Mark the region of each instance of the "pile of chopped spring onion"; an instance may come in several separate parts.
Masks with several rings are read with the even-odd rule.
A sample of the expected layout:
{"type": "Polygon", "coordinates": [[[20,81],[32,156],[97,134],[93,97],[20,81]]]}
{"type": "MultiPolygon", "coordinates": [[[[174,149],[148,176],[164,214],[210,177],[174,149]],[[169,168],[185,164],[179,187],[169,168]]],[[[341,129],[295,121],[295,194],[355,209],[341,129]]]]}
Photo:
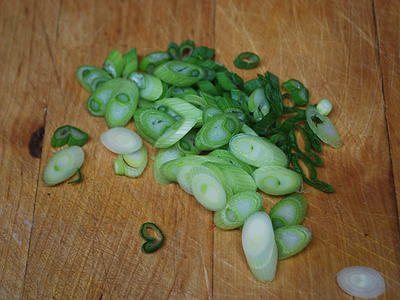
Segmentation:
{"type": "MultiPolygon", "coordinates": [[[[142,174],[147,164],[147,149],[141,138],[160,149],[153,164],[153,171],[156,181],[162,185],[175,182],[208,210],[214,211],[214,222],[217,227],[228,230],[242,227],[242,242],[244,253],[253,274],[259,281],[271,281],[275,275],[278,260],[288,258],[300,252],[310,243],[312,235],[309,229],[301,225],[306,215],[307,201],[300,193],[303,189],[303,182],[324,192],[334,192],[333,187],[317,178],[316,167],[324,165],[320,156],[323,142],[337,148],[341,146],[341,140],[333,124],[327,116],[333,107],[327,98],[316,105],[309,105],[309,90],[299,81],[291,78],[281,84],[277,76],[268,72],[246,82],[239,76],[214,60],[215,50],[204,46],[197,46],[190,40],[180,44],[170,43],[165,51],[154,52],[146,55],[139,61],[135,48],[123,55],[117,50],[111,51],[104,61],[103,68],[88,65],[80,66],[76,72],[77,79],[90,94],[86,102],[89,113],[97,117],[104,117],[109,130],[102,134],[101,140],[105,147],[118,155],[114,163],[115,174],[136,177],[142,174]],[[258,190],[270,195],[288,195],[277,203],[267,215],[262,206],[263,198],[258,190]],[[133,119],[138,134],[125,127],[133,119]],[[297,133],[301,134],[304,146],[300,146],[297,133]]],[[[161,246],[164,236],[154,223],[145,223],[140,232],[146,242],[141,249],[145,252],[153,252],[161,246]],[[156,230],[159,240],[150,237],[145,234],[146,227],[156,230]]],[[[235,59],[234,64],[237,68],[248,69],[256,67],[260,60],[256,53],[244,52],[235,59]]]]}

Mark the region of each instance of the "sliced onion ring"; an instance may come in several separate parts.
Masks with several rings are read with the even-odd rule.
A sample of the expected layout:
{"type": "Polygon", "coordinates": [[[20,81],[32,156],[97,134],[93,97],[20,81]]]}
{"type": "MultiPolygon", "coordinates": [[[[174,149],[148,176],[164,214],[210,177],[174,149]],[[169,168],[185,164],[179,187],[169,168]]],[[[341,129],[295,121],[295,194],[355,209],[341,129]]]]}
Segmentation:
{"type": "Polygon", "coordinates": [[[348,267],[343,269],[337,273],[337,282],[340,288],[350,295],[357,297],[369,299],[370,298],[375,298],[384,293],[385,289],[385,283],[383,278],[381,274],[377,271],[371,268],[363,266],[354,266],[352,267],[348,267]]]}

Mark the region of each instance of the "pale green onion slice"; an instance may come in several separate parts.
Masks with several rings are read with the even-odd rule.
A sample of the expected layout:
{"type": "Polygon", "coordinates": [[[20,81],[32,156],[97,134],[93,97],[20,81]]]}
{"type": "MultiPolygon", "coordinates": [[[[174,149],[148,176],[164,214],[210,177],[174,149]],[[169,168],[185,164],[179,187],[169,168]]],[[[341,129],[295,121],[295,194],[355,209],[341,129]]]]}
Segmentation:
{"type": "Polygon", "coordinates": [[[302,223],[306,215],[308,206],[306,198],[299,194],[293,194],[281,200],[274,205],[271,210],[269,215],[273,223],[274,229],[285,226],[292,225],[298,225],[302,223]]]}
{"type": "Polygon", "coordinates": [[[265,95],[263,86],[254,90],[249,97],[248,103],[248,107],[249,111],[253,113],[258,112],[254,115],[256,116],[260,116],[255,118],[256,122],[262,119],[262,117],[268,114],[270,110],[270,105],[265,95]]]}
{"type": "Polygon", "coordinates": [[[146,166],[148,161],[148,152],[146,146],[143,144],[141,148],[138,150],[134,152],[127,154],[122,154],[122,157],[125,162],[131,167],[136,168],[141,168],[146,166]]]}
{"type": "Polygon", "coordinates": [[[59,151],[52,156],[47,163],[44,169],[43,178],[45,184],[51,186],[56,185],[66,180],[76,174],[81,167],[83,163],[84,159],[84,153],[81,147],[77,146],[70,146],[72,147],[65,148],[59,151]]]}
{"type": "Polygon", "coordinates": [[[94,91],[88,98],[86,103],[88,111],[93,115],[99,117],[101,117],[105,115],[108,102],[112,97],[114,90],[117,85],[117,80],[119,79],[115,79],[108,81],[94,91]]]}
{"type": "Polygon", "coordinates": [[[232,153],[227,150],[223,149],[216,149],[214,150],[207,155],[219,158],[224,160],[229,163],[242,169],[251,175],[254,171],[255,169],[254,167],[249,165],[235,157],[232,153]]]}
{"type": "Polygon", "coordinates": [[[177,121],[164,132],[156,141],[154,145],[154,147],[159,148],[166,148],[170,147],[180,140],[183,136],[184,136],[194,127],[196,123],[196,119],[182,119],[178,121],[177,121]]]}
{"type": "Polygon", "coordinates": [[[204,71],[201,67],[192,64],[179,61],[169,61],[157,67],[154,71],[154,75],[163,81],[169,84],[179,87],[188,87],[194,84],[200,80],[204,77],[204,71]]]}
{"type": "Polygon", "coordinates": [[[160,79],[152,75],[135,72],[134,72],[130,74],[129,79],[135,82],[138,86],[140,94],[140,97],[146,100],[153,101],[159,99],[163,92],[163,87],[162,83],[160,79]]]}
{"type": "Polygon", "coordinates": [[[374,269],[368,267],[362,266],[353,266],[342,269],[337,275],[337,282],[340,288],[350,295],[354,297],[367,298],[365,299],[375,298],[379,296],[385,292],[385,283],[384,279],[380,273],[374,269]]]}
{"type": "Polygon", "coordinates": [[[155,108],[160,109],[161,107],[165,107],[168,108],[168,111],[172,111],[179,115],[181,117],[187,119],[193,119],[196,121],[196,125],[202,125],[203,122],[202,117],[202,111],[186,101],[182,99],[178,98],[164,98],[166,99],[159,100],[155,102],[155,108]]]}
{"type": "Polygon", "coordinates": [[[117,175],[124,175],[128,177],[137,177],[141,175],[144,171],[147,165],[147,161],[140,166],[139,167],[135,167],[129,166],[126,162],[123,157],[123,155],[119,155],[117,159],[114,162],[114,170],[117,175]]]}
{"type": "Polygon", "coordinates": [[[76,76],[81,85],[89,92],[92,93],[103,84],[111,79],[111,77],[105,70],[98,68],[94,66],[86,65],[81,65],[76,71],[76,76]]]}
{"type": "Polygon", "coordinates": [[[193,129],[187,133],[182,139],[177,142],[177,148],[181,153],[186,154],[198,154],[202,151],[195,146],[195,137],[197,133],[197,129],[193,129]]]}
{"type": "Polygon", "coordinates": [[[277,245],[278,251],[278,255],[279,261],[295,255],[302,251],[310,242],[312,238],[312,234],[309,229],[301,225],[291,225],[287,226],[281,227],[275,230],[275,240],[277,245]]]}
{"type": "Polygon", "coordinates": [[[307,123],[313,132],[325,143],[335,148],[338,148],[342,146],[342,141],[335,127],[331,121],[328,117],[318,113],[317,109],[313,106],[309,106],[306,110],[306,115],[307,123]]]}
{"type": "Polygon", "coordinates": [[[262,191],[268,194],[273,195],[283,195],[295,192],[301,187],[303,181],[301,175],[289,169],[279,166],[265,166],[255,170],[253,173],[253,177],[258,188],[262,191]]]}
{"type": "Polygon", "coordinates": [[[245,256],[251,271],[257,280],[264,282],[268,282],[273,280],[275,276],[278,259],[278,253],[273,229],[271,221],[268,215],[264,212],[259,211],[254,213],[246,219],[242,231],[242,244],[245,256]]]}
{"type": "Polygon", "coordinates": [[[120,52],[116,50],[112,50],[108,55],[105,60],[103,66],[104,69],[114,78],[120,77],[123,71],[124,67],[124,60],[120,52]]]}
{"type": "Polygon", "coordinates": [[[165,164],[170,161],[174,161],[183,156],[180,151],[175,146],[172,147],[164,149],[160,149],[156,156],[156,157],[153,164],[153,174],[156,181],[158,184],[162,185],[170,184],[171,180],[165,176],[161,170],[161,167],[165,164]]]}
{"type": "Polygon", "coordinates": [[[132,102],[130,102],[128,97],[123,95],[119,95],[121,96],[110,99],[107,105],[105,117],[106,122],[108,127],[111,128],[116,127],[120,127],[124,126],[132,119],[135,109],[132,102]]]}
{"type": "Polygon", "coordinates": [[[331,112],[333,107],[332,106],[331,102],[327,99],[321,99],[317,105],[316,106],[317,111],[322,115],[328,116],[330,112],[331,112]]]}
{"type": "Polygon", "coordinates": [[[240,160],[248,164],[253,166],[260,167],[268,165],[286,166],[288,162],[287,158],[284,152],[279,148],[264,138],[248,134],[241,133],[233,136],[229,143],[229,151],[236,157],[240,160]]]}
{"type": "Polygon", "coordinates": [[[103,145],[112,152],[119,154],[128,154],[134,152],[138,150],[142,147],[143,143],[141,137],[131,130],[127,128],[121,127],[116,127],[103,132],[100,138],[103,145]]]}
{"type": "Polygon", "coordinates": [[[192,168],[192,184],[191,189],[196,199],[201,205],[210,210],[215,211],[222,209],[226,203],[226,193],[223,184],[220,180],[218,175],[214,171],[209,168],[202,166],[196,166],[192,168]]]}
{"type": "Polygon", "coordinates": [[[247,191],[251,191],[255,192],[257,189],[257,187],[252,176],[239,167],[229,164],[222,164],[214,163],[222,172],[227,183],[231,187],[233,194],[247,191]]]}
{"type": "Polygon", "coordinates": [[[199,95],[187,94],[189,95],[184,95],[182,98],[191,104],[198,108],[202,110],[206,108],[208,105],[207,101],[202,97],[198,96],[199,95]]]}
{"type": "Polygon", "coordinates": [[[177,159],[173,160],[167,162],[161,166],[161,174],[167,178],[170,182],[176,182],[177,180],[177,175],[179,171],[183,166],[190,165],[200,165],[205,162],[207,161],[207,160],[206,156],[194,155],[188,155],[177,159]]]}
{"type": "Polygon", "coordinates": [[[207,168],[214,173],[222,185],[226,194],[227,199],[232,196],[233,196],[234,193],[233,188],[225,173],[222,171],[221,167],[225,165],[229,165],[217,158],[212,158],[212,160],[210,160],[211,156],[206,162],[202,163],[202,166],[207,168]]]}
{"type": "Polygon", "coordinates": [[[225,207],[221,210],[217,211],[214,215],[214,224],[218,227],[222,229],[227,230],[233,229],[242,226],[246,219],[248,217],[255,212],[260,210],[262,207],[263,198],[260,194],[254,191],[247,191],[245,192],[238,193],[229,198],[225,207]]]}
{"type": "Polygon", "coordinates": [[[193,175],[192,170],[193,166],[189,165],[188,165],[181,167],[177,175],[177,181],[180,186],[183,190],[189,194],[193,195],[192,188],[192,179],[193,175]]]}
{"type": "Polygon", "coordinates": [[[220,108],[211,106],[209,106],[203,110],[203,123],[205,123],[211,118],[217,115],[219,115],[223,114],[223,112],[220,108]]]}

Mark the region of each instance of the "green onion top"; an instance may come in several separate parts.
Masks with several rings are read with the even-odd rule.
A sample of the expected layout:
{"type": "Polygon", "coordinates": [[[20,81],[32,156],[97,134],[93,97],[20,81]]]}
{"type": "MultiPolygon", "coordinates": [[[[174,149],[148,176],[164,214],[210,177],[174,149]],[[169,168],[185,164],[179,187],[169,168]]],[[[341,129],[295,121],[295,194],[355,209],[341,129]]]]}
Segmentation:
{"type": "Polygon", "coordinates": [[[257,67],[260,61],[260,59],[258,55],[254,53],[250,52],[244,52],[240,54],[239,54],[233,62],[236,67],[242,69],[251,69],[257,67]]]}

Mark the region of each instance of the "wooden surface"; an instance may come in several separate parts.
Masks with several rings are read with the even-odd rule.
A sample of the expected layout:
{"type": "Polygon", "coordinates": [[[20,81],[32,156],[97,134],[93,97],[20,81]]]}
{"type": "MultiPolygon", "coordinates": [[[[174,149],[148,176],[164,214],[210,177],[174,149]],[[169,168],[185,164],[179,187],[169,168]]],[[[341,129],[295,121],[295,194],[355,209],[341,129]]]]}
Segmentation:
{"type": "MultiPolygon", "coordinates": [[[[2,104],[0,114],[0,299],[352,299],[337,287],[334,275],[342,268],[353,265],[365,265],[377,269],[385,278],[386,292],[380,299],[398,299],[400,292],[400,259],[399,242],[400,136],[398,95],[400,91],[399,48],[400,5],[397,0],[355,1],[340,0],[330,1],[235,1],[215,0],[193,1],[61,1],[4,1],[0,2],[0,100],[2,104]],[[100,65],[112,47],[124,52],[135,46],[141,54],[165,48],[169,41],[194,39],[198,44],[216,48],[218,60],[233,68],[232,60],[241,51],[254,51],[262,57],[262,64],[255,70],[237,72],[247,80],[268,69],[283,79],[298,78],[311,90],[313,103],[326,96],[334,103],[333,119],[343,137],[344,145],[339,151],[325,147],[323,157],[327,165],[319,171],[320,177],[333,184],[338,192],[328,195],[306,187],[305,194],[309,200],[310,208],[305,224],[312,230],[315,239],[302,254],[279,263],[276,280],[267,284],[256,282],[248,269],[242,251],[239,231],[210,230],[213,216],[175,185],[161,186],[154,182],[150,166],[141,178],[135,180],[113,175],[112,165],[113,155],[100,145],[99,136],[106,128],[104,120],[90,117],[84,105],[87,94],[75,80],[74,71],[81,64],[100,65]],[[55,151],[49,146],[50,137],[56,128],[65,124],[73,124],[90,133],[92,139],[85,147],[84,182],[78,185],[44,186],[40,176],[45,163],[55,151]],[[152,221],[160,225],[168,238],[164,247],[154,255],[142,255],[138,228],[144,221],[152,221]],[[28,146],[32,134],[40,127],[46,128],[41,159],[30,156],[28,146]]],[[[279,199],[265,196],[267,210],[279,199]]]]}

